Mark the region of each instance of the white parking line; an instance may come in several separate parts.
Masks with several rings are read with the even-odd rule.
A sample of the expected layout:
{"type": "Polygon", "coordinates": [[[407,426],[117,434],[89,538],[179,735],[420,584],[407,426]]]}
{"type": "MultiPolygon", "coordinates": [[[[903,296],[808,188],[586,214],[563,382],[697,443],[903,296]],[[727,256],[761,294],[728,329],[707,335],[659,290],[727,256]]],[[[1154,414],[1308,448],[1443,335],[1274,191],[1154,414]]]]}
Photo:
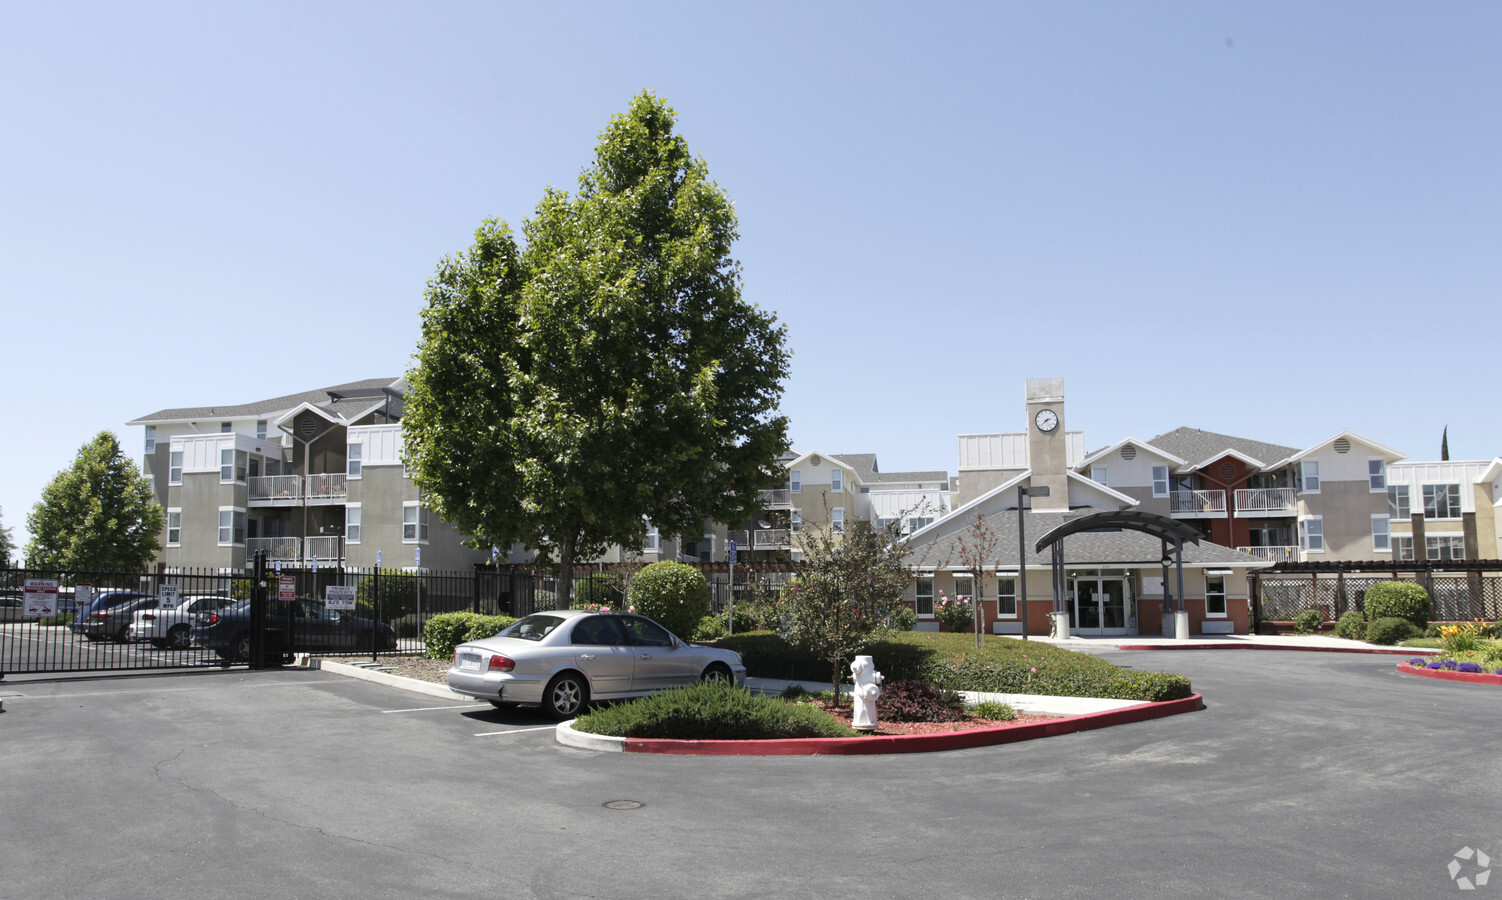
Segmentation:
{"type": "Polygon", "coordinates": [[[472,705],[452,705],[448,706],[386,710],[381,711],[382,714],[424,711],[449,710],[456,710],[471,709],[476,708],[472,705]]]}
{"type": "Polygon", "coordinates": [[[477,737],[502,735],[525,732],[543,730],[555,730],[556,726],[545,726],[526,728],[484,733],[477,733],[473,735],[477,737]]]}

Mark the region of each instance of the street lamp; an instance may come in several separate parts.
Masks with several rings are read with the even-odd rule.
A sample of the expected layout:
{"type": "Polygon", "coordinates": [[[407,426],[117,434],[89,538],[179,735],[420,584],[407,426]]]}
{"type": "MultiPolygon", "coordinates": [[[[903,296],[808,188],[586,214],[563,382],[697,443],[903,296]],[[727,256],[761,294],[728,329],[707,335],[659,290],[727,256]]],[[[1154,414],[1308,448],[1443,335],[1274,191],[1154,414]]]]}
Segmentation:
{"type": "Polygon", "coordinates": [[[1023,640],[1028,640],[1028,623],[1027,608],[1028,600],[1026,574],[1026,547],[1024,497],[1042,497],[1050,495],[1050,489],[1047,485],[1033,486],[1025,486],[1019,485],[1017,489],[1018,528],[1019,534],[1019,592],[1021,599],[1021,623],[1023,640]]]}

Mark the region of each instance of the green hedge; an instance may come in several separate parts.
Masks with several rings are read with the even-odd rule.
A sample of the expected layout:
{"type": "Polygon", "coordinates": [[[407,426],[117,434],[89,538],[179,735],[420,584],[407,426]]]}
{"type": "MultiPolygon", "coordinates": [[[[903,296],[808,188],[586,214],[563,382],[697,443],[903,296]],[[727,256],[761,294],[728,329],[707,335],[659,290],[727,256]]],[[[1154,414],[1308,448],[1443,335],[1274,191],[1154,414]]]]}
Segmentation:
{"type": "Polygon", "coordinates": [[[573,723],[574,730],[618,737],[699,740],[731,740],[853,736],[857,733],[817,706],[785,702],[780,699],[761,696],[725,681],[715,680],[673,689],[648,697],[591,710],[573,723]]]}
{"type": "Polygon", "coordinates": [[[1334,633],[1338,637],[1360,641],[1365,639],[1366,626],[1362,612],[1351,610],[1341,614],[1334,629],[1334,633]]]}
{"type": "Polygon", "coordinates": [[[1406,620],[1422,631],[1428,624],[1431,613],[1431,600],[1423,587],[1415,583],[1392,580],[1378,582],[1365,591],[1363,602],[1366,618],[1374,624],[1378,619],[1395,617],[1406,620]]]}
{"type": "Polygon", "coordinates": [[[469,641],[482,640],[495,635],[516,621],[512,616],[491,616],[467,612],[454,612],[432,615],[425,624],[422,632],[426,647],[426,656],[435,659],[450,659],[458,645],[469,641]]]}
{"type": "Polygon", "coordinates": [[[628,601],[637,613],[653,619],[681,638],[690,639],[702,618],[710,613],[709,585],[703,573],[695,567],[679,563],[665,561],[648,565],[637,574],[633,581],[628,601]]]}
{"type": "Polygon", "coordinates": [[[1391,617],[1374,619],[1366,628],[1366,639],[1368,643],[1383,645],[1394,645],[1421,635],[1422,631],[1405,618],[1391,617]]]}

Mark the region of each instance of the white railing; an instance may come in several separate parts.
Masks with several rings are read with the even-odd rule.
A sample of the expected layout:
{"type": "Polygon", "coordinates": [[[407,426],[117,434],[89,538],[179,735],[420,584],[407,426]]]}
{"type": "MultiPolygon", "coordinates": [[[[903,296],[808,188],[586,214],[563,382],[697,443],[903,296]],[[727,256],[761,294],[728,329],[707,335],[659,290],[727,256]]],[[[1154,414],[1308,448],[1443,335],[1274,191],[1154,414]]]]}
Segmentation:
{"type": "Polygon", "coordinates": [[[248,501],[273,504],[297,505],[301,498],[301,477],[294,475],[278,475],[274,476],[256,476],[248,479],[248,501]]]}
{"type": "Polygon", "coordinates": [[[761,499],[762,507],[768,509],[789,507],[791,504],[789,488],[769,489],[761,491],[761,499]]]}
{"type": "Polygon", "coordinates": [[[1181,490],[1170,493],[1171,514],[1178,516],[1224,516],[1226,509],[1224,490],[1181,490]]]}
{"type": "Polygon", "coordinates": [[[748,532],[744,531],[728,531],[726,535],[726,540],[736,542],[738,549],[743,550],[752,549],[750,541],[750,536],[748,532]]]}
{"type": "Polygon", "coordinates": [[[1292,488],[1265,488],[1261,489],[1240,489],[1235,491],[1236,516],[1270,516],[1293,515],[1296,511],[1296,491],[1292,488]]]}
{"type": "Polygon", "coordinates": [[[1243,546],[1235,548],[1240,552],[1276,563],[1287,562],[1299,562],[1299,546],[1243,546]]]}
{"type": "Polygon", "coordinates": [[[753,537],[753,549],[782,549],[790,546],[790,529],[768,529],[766,530],[755,530],[753,537]]]}
{"type": "Polygon", "coordinates": [[[265,551],[267,561],[295,561],[299,559],[300,539],[296,537],[259,537],[246,539],[245,543],[247,559],[251,558],[259,551],[265,551]]]}
{"type": "Polygon", "coordinates": [[[330,503],[343,502],[347,495],[346,476],[343,472],[307,475],[307,498],[309,503],[330,503]]]}
{"type": "Polygon", "coordinates": [[[321,564],[326,563],[331,566],[338,564],[341,538],[336,536],[307,537],[305,544],[306,559],[310,560],[316,557],[321,564]]]}

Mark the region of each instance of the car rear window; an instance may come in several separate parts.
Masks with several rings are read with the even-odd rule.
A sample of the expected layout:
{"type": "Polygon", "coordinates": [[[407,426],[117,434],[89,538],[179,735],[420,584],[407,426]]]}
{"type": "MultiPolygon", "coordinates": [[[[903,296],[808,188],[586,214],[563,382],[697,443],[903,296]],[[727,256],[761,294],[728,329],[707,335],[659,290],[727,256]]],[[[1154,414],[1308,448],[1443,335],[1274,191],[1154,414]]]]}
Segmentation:
{"type": "Polygon", "coordinates": [[[543,638],[563,623],[564,619],[557,616],[538,614],[533,614],[519,620],[498,635],[506,637],[537,641],[543,638]]]}

